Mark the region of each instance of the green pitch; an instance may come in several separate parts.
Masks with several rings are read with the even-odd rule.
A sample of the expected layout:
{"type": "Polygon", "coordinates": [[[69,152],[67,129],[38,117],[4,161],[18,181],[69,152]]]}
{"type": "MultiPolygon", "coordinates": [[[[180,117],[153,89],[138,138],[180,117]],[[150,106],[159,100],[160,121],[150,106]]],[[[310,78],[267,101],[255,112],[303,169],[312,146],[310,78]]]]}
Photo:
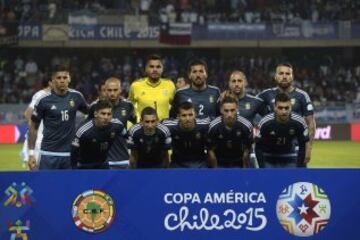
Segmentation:
{"type": "MultiPolygon", "coordinates": [[[[309,167],[314,168],[360,168],[360,142],[340,141],[318,142],[314,143],[312,154],[312,158],[309,167]]],[[[4,145],[0,144],[0,171],[4,171],[27,170],[22,165],[22,161],[19,153],[22,147],[22,144],[12,145],[4,145]]]]}

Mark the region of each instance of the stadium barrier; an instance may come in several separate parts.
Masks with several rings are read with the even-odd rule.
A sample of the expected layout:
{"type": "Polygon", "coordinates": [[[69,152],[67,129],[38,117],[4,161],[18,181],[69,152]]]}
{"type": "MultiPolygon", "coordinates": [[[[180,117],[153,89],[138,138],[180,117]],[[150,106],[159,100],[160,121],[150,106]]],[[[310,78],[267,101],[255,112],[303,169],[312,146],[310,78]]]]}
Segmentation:
{"type": "Polygon", "coordinates": [[[360,218],[358,207],[360,200],[360,188],[351,186],[360,180],[360,169],[337,170],[305,169],[283,170],[220,169],[218,170],[173,170],[73,171],[13,172],[0,172],[0,192],[2,201],[0,207],[0,239],[40,239],[62,240],[67,239],[87,240],[116,239],[189,239],[270,239],[300,239],[294,236],[315,236],[309,239],[359,239],[357,228],[351,223],[360,218]],[[328,181],[336,177],[337,181],[328,181]]]}
{"type": "MultiPolygon", "coordinates": [[[[316,129],[315,138],[317,140],[343,140],[360,141],[360,123],[354,123],[350,124],[318,124],[316,129]]],[[[0,124],[0,144],[15,144],[24,142],[28,127],[26,124],[17,124],[19,125],[11,124],[0,124]]]]}

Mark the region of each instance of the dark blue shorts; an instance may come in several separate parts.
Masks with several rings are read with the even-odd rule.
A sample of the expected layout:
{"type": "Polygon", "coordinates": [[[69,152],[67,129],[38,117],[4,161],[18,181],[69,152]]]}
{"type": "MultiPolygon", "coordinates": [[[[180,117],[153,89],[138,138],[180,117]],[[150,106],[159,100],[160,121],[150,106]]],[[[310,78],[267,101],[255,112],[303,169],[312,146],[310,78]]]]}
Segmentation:
{"type": "Polygon", "coordinates": [[[44,155],[40,155],[40,161],[39,170],[47,170],[66,169],[71,169],[71,161],[70,156],[54,156],[44,155]]]}

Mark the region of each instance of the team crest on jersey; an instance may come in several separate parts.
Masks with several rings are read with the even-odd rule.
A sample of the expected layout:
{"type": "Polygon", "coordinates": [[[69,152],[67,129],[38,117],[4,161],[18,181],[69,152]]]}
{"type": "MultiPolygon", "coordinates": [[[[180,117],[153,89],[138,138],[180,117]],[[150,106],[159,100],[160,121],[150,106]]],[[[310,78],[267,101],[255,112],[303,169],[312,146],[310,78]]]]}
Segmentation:
{"type": "Polygon", "coordinates": [[[142,91],[141,96],[145,95],[147,93],[144,91],[142,91]]]}
{"type": "Polygon", "coordinates": [[[219,139],[223,139],[223,135],[221,133],[219,136],[219,139]]]}
{"type": "Polygon", "coordinates": [[[201,139],[201,133],[199,132],[197,132],[195,136],[195,137],[197,140],[201,139]]]}
{"type": "Polygon", "coordinates": [[[294,98],[291,98],[291,104],[294,105],[295,105],[296,101],[294,98]]]}
{"type": "Polygon", "coordinates": [[[214,98],[211,94],[209,97],[209,101],[210,103],[214,103],[214,98]]]}
{"type": "Polygon", "coordinates": [[[167,89],[163,89],[162,94],[163,92],[163,96],[168,96],[169,95],[169,91],[167,89]]]}
{"type": "Polygon", "coordinates": [[[241,131],[237,131],[236,134],[237,137],[241,136],[241,131]]]}
{"type": "Polygon", "coordinates": [[[108,142],[104,142],[100,144],[100,149],[104,151],[108,149],[109,145],[108,142]]]}
{"type": "Polygon", "coordinates": [[[94,139],[93,137],[92,142],[96,143],[94,142],[97,142],[95,138],[94,139]]]}
{"type": "Polygon", "coordinates": [[[75,102],[72,98],[69,102],[70,107],[75,107],[75,102]]]}
{"type": "Polygon", "coordinates": [[[291,128],[289,131],[289,133],[290,135],[294,135],[295,134],[295,130],[291,128]]]}
{"type": "Polygon", "coordinates": [[[122,111],[121,109],[121,114],[122,116],[126,116],[127,112],[124,108],[122,111]]]}
{"type": "Polygon", "coordinates": [[[245,109],[248,110],[252,109],[251,108],[251,104],[250,103],[246,103],[245,105],[245,109]]]}
{"type": "Polygon", "coordinates": [[[114,138],[116,134],[115,132],[111,132],[110,135],[111,138],[114,138]]]}

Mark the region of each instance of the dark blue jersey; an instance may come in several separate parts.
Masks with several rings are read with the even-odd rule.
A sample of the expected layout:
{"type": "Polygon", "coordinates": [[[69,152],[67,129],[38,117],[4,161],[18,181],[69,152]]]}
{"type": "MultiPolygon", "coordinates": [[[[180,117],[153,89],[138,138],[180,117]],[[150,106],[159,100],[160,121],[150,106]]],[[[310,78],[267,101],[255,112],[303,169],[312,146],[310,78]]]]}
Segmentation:
{"type": "Polygon", "coordinates": [[[123,139],[127,136],[127,132],[122,122],[117,119],[112,119],[112,121],[106,126],[102,128],[96,127],[94,120],[91,120],[86,122],[78,128],[74,139],[72,143],[71,158],[73,163],[77,163],[81,166],[94,166],[104,164],[108,156],[108,152],[115,143],[117,139],[123,139]]]}
{"type": "MultiPolygon", "coordinates": [[[[292,113],[289,121],[285,123],[281,123],[277,121],[275,113],[272,113],[265,116],[259,123],[259,131],[256,137],[256,147],[260,149],[263,153],[263,157],[268,157],[289,158],[298,156],[295,150],[295,142],[297,141],[300,147],[304,147],[306,142],[309,141],[309,133],[307,125],[302,116],[292,113]]],[[[300,151],[304,151],[301,148],[300,151]]]]}
{"type": "Polygon", "coordinates": [[[171,159],[172,163],[176,163],[180,165],[183,162],[207,162],[207,156],[205,152],[206,148],[206,142],[209,123],[209,119],[195,119],[195,128],[189,131],[184,130],[180,128],[178,119],[174,120],[166,120],[162,123],[169,128],[171,134],[172,142],[172,154],[171,159]]]}
{"type": "MultiPolygon", "coordinates": [[[[125,99],[121,99],[117,105],[113,105],[112,110],[113,118],[117,119],[121,121],[125,127],[127,127],[127,123],[128,121],[134,123],[136,123],[136,117],[133,104],[129,100],[125,99]]],[[[92,119],[94,118],[95,106],[98,101],[99,100],[97,100],[92,103],[91,102],[89,113],[88,115],[88,119],[92,119]]]]}
{"type": "Polygon", "coordinates": [[[208,140],[209,148],[214,149],[219,165],[225,164],[229,164],[232,162],[242,162],[243,153],[245,149],[249,149],[252,143],[252,129],[253,129],[252,125],[249,121],[242,117],[238,116],[236,121],[232,127],[228,128],[223,121],[223,118],[220,116],[211,122],[208,135],[208,140]]]}
{"type": "Polygon", "coordinates": [[[190,86],[182,88],[176,91],[170,115],[172,118],[176,118],[179,105],[182,103],[187,101],[192,103],[195,109],[197,119],[198,118],[204,118],[209,117],[213,119],[214,118],[219,115],[219,106],[220,92],[219,88],[214,86],[208,85],[205,90],[199,91],[194,90],[190,86]]]}
{"type": "Polygon", "coordinates": [[[163,153],[171,148],[171,138],[169,130],[167,127],[159,123],[156,128],[155,134],[150,136],[145,135],[143,125],[139,123],[132,126],[129,131],[128,148],[132,150],[136,150],[138,154],[137,168],[146,168],[159,167],[162,163],[163,157],[163,153]]]}
{"type": "MultiPolygon", "coordinates": [[[[292,111],[304,117],[315,114],[314,113],[314,108],[309,96],[306,92],[297,88],[294,88],[294,90],[287,94],[290,96],[292,105],[292,111]]],[[[268,108],[269,111],[273,112],[274,110],[275,96],[281,91],[276,87],[274,88],[270,88],[263,91],[256,96],[258,97],[264,101],[264,105],[268,108]]]]}
{"type": "Polygon", "coordinates": [[[262,99],[259,98],[249,94],[246,94],[245,96],[239,99],[239,105],[238,112],[239,110],[239,115],[245,118],[252,123],[254,122],[254,119],[257,114],[264,115],[267,113],[266,108],[263,103],[264,103],[262,99]]]}
{"type": "Polygon", "coordinates": [[[70,152],[70,146],[75,134],[75,122],[77,109],[87,114],[88,110],[88,106],[82,94],[76,90],[70,89],[64,96],[57,95],[53,90],[41,97],[35,106],[32,116],[32,121],[39,123],[42,119],[44,125],[42,145],[41,146],[41,150],[47,152],[46,155],[55,155],[51,153],[62,152],[70,152]]]}

